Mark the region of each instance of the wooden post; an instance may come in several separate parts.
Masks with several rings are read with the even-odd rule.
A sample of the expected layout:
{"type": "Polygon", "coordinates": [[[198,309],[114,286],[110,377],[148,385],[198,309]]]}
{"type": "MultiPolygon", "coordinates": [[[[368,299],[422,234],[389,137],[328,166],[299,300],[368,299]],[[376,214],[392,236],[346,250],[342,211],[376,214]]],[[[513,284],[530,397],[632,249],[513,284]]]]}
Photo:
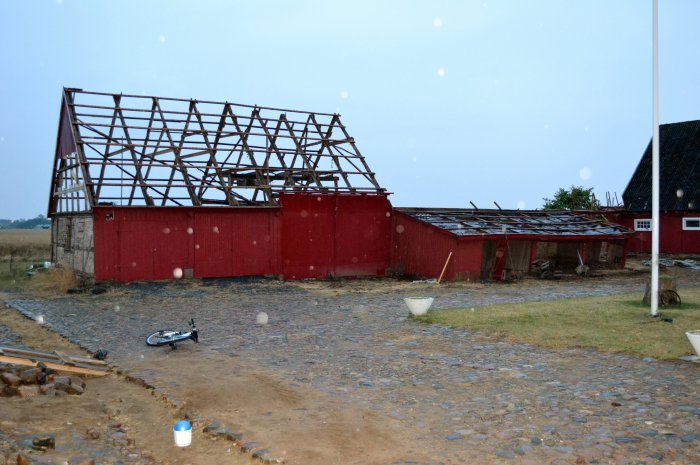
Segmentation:
{"type": "Polygon", "coordinates": [[[450,251],[448,256],[446,260],[441,273],[438,279],[437,284],[440,284],[452,255],[452,251],[450,251]]]}

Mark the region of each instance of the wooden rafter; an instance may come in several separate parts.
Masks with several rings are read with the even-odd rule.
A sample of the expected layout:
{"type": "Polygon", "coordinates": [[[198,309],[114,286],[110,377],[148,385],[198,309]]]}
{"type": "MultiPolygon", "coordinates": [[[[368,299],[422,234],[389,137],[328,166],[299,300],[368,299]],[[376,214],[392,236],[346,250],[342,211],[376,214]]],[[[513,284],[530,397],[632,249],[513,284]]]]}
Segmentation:
{"type": "Polygon", "coordinates": [[[221,102],[88,92],[77,89],[64,89],[64,105],[61,112],[70,120],[70,132],[63,131],[58,136],[49,213],[72,211],[70,197],[83,196],[88,210],[98,203],[126,206],[277,205],[279,192],[288,191],[385,194],[337,114],[315,113],[221,102]],[[58,152],[68,146],[65,137],[73,137],[76,165],[65,159],[71,154],[58,152]],[[68,192],[73,184],[85,185],[85,194],[68,192]],[[82,181],[70,181],[76,174],[82,181]]]}

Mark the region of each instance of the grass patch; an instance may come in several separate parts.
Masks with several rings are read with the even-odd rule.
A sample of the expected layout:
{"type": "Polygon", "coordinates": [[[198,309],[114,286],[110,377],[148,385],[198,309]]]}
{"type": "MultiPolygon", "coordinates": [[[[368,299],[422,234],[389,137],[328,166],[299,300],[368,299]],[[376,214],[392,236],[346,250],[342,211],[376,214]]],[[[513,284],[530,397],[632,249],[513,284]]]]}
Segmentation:
{"type": "Polygon", "coordinates": [[[11,285],[23,284],[28,281],[27,272],[30,265],[39,264],[50,259],[51,255],[51,235],[49,230],[12,230],[2,229],[0,233],[0,287],[11,285]]]}
{"type": "Polygon", "coordinates": [[[649,317],[649,307],[642,305],[640,294],[595,297],[496,305],[471,309],[459,308],[431,311],[416,320],[428,323],[436,323],[488,333],[513,342],[523,342],[550,348],[577,347],[591,347],[608,352],[622,352],[635,355],[660,359],[672,359],[694,353],[684,333],[689,330],[700,329],[700,287],[678,291],[684,303],[679,307],[659,309],[663,316],[673,318],[673,324],[649,317]]]}
{"type": "Polygon", "coordinates": [[[31,279],[30,288],[40,295],[49,295],[57,293],[64,294],[70,289],[78,286],[78,281],[74,272],[70,269],[55,267],[57,268],[51,268],[36,274],[31,279]]]}

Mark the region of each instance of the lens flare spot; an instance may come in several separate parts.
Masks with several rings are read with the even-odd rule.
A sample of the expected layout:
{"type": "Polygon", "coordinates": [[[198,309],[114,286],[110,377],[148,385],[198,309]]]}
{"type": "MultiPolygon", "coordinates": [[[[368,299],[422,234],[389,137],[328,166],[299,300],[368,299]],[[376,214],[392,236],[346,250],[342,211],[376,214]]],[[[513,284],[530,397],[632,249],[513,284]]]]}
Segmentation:
{"type": "Polygon", "coordinates": [[[219,228],[216,226],[214,226],[213,229],[212,229],[215,234],[219,234],[219,228]]]}
{"type": "Polygon", "coordinates": [[[37,324],[44,324],[45,321],[43,315],[38,315],[35,320],[37,324]]]}
{"type": "Polygon", "coordinates": [[[163,229],[163,233],[166,234],[170,234],[171,230],[170,232],[170,228],[166,227],[163,229]]]}
{"type": "Polygon", "coordinates": [[[682,189],[678,189],[676,192],[676,195],[679,199],[683,197],[684,195],[684,191],[682,189]]]}
{"type": "Polygon", "coordinates": [[[590,179],[592,175],[592,171],[589,167],[584,167],[579,170],[579,175],[580,179],[585,180],[586,180],[590,179]]]}
{"type": "Polygon", "coordinates": [[[195,248],[196,250],[200,249],[200,245],[199,244],[195,244],[195,248]]]}
{"type": "Polygon", "coordinates": [[[133,267],[136,267],[137,265],[137,263],[135,262],[131,262],[131,266],[133,267]]]}
{"type": "Polygon", "coordinates": [[[183,270],[182,269],[178,267],[173,270],[173,276],[175,279],[179,279],[182,278],[183,274],[183,270]]]}
{"type": "Polygon", "coordinates": [[[256,316],[256,323],[260,325],[264,325],[268,323],[269,319],[268,313],[264,312],[259,312],[256,316]]]}
{"type": "Polygon", "coordinates": [[[404,232],[405,231],[405,227],[402,225],[397,225],[396,228],[396,232],[400,234],[404,232]]]}
{"type": "Polygon", "coordinates": [[[443,77],[445,76],[446,72],[444,68],[438,68],[436,72],[437,76],[442,78],[443,77]]]}
{"type": "Polygon", "coordinates": [[[300,213],[300,216],[303,218],[307,218],[309,214],[308,211],[304,210],[303,209],[300,213]]]}
{"type": "Polygon", "coordinates": [[[521,200],[517,202],[517,208],[521,210],[526,208],[526,203],[523,201],[521,200]]]}
{"type": "Polygon", "coordinates": [[[193,229],[194,228],[188,227],[186,231],[188,235],[194,234],[193,233],[193,229]]]}
{"type": "Polygon", "coordinates": [[[436,28],[441,28],[443,25],[443,21],[442,19],[438,17],[433,20],[433,26],[436,28]]]}
{"type": "Polygon", "coordinates": [[[312,265],[310,265],[309,268],[310,271],[313,271],[314,270],[314,266],[312,265]]]}
{"type": "Polygon", "coordinates": [[[252,245],[257,245],[257,241],[255,240],[253,240],[252,243],[252,245]]]}
{"type": "Polygon", "coordinates": [[[391,217],[391,213],[387,211],[385,215],[387,218],[391,217]]]}
{"type": "Polygon", "coordinates": [[[340,95],[341,99],[345,99],[344,100],[349,98],[349,92],[346,90],[344,90],[340,92],[340,95]]]}
{"type": "Polygon", "coordinates": [[[359,261],[357,257],[352,257],[351,261],[353,262],[351,263],[358,263],[358,261],[359,261]]]}

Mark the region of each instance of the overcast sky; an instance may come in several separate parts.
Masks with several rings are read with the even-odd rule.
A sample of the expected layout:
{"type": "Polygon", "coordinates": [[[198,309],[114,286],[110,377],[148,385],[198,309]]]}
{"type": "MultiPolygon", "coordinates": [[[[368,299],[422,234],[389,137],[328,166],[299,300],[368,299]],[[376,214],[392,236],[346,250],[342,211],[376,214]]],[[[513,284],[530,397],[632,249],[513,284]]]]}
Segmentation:
{"type": "MultiPolygon", "coordinates": [[[[480,207],[537,208],[560,187],[575,185],[593,188],[603,202],[607,191],[620,197],[652,133],[652,0],[362,1],[153,1],[3,0],[0,9],[0,218],[31,217],[46,213],[62,86],[89,90],[217,100],[342,114],[342,120],[396,206],[469,207],[470,200],[480,207]]],[[[700,0],[660,0],[661,123],[700,119],[700,0]]]]}

